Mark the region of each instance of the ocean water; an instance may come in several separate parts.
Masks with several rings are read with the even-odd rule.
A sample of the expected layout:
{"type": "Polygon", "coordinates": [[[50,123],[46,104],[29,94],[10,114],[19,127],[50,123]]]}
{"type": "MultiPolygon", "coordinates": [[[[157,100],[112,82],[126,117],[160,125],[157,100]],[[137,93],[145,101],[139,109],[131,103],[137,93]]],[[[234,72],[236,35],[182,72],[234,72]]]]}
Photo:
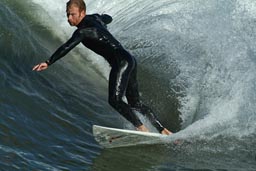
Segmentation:
{"type": "Polygon", "coordinates": [[[256,37],[256,0],[146,0],[112,0],[87,0],[87,13],[108,13],[114,18],[108,29],[138,60],[138,76],[142,100],[153,108],[164,125],[176,134],[166,138],[165,143],[126,148],[104,149],[96,143],[92,135],[92,124],[112,127],[133,129],[131,125],[107,104],[107,89],[109,66],[103,59],[80,45],[65,57],[58,61],[47,70],[39,73],[31,71],[34,65],[49,58],[54,51],[71,36],[74,29],[68,25],[65,12],[65,0],[0,0],[0,86],[1,90],[0,101],[0,170],[61,171],[65,170],[76,171],[86,170],[101,171],[197,171],[201,170],[250,171],[256,170],[256,37]],[[180,143],[173,143],[178,139],[180,143]]]}

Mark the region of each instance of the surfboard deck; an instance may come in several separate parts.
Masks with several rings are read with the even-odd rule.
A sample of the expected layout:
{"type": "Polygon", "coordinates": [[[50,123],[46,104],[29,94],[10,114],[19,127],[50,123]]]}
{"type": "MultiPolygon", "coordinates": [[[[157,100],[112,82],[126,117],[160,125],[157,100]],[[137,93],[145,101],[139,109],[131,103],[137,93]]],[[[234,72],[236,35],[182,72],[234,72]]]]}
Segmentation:
{"type": "Polygon", "coordinates": [[[157,133],[155,133],[143,132],[139,131],[122,129],[112,128],[95,125],[93,125],[93,134],[95,139],[99,144],[105,148],[106,148],[127,147],[132,146],[149,144],[164,143],[164,139],[168,136],[157,133]]]}

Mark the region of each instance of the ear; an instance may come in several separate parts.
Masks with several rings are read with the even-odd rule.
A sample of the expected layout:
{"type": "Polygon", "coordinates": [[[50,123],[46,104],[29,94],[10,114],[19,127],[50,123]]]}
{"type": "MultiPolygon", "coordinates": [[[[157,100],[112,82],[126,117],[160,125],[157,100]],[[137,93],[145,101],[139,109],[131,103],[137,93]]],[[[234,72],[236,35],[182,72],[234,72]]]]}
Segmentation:
{"type": "Polygon", "coordinates": [[[81,15],[83,18],[86,14],[85,10],[82,10],[80,14],[81,14],[81,15]]]}

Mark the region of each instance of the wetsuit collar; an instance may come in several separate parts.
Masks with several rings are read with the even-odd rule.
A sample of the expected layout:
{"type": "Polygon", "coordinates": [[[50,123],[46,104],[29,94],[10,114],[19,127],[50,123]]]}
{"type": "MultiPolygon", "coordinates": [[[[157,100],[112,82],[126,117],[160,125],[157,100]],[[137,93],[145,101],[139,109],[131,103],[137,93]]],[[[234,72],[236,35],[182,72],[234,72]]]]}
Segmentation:
{"type": "Polygon", "coordinates": [[[76,27],[79,28],[83,25],[83,21],[85,20],[87,15],[85,15],[85,16],[76,27]]]}

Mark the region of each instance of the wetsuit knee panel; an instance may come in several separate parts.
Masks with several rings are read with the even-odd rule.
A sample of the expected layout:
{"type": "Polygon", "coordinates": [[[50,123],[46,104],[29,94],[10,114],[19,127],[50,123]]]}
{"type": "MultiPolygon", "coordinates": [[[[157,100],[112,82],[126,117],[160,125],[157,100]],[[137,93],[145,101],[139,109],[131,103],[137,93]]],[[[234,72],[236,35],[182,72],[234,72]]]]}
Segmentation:
{"type": "Polygon", "coordinates": [[[114,99],[113,97],[108,99],[108,103],[114,108],[119,108],[120,107],[122,103],[124,103],[122,100],[115,97],[114,99]]]}

